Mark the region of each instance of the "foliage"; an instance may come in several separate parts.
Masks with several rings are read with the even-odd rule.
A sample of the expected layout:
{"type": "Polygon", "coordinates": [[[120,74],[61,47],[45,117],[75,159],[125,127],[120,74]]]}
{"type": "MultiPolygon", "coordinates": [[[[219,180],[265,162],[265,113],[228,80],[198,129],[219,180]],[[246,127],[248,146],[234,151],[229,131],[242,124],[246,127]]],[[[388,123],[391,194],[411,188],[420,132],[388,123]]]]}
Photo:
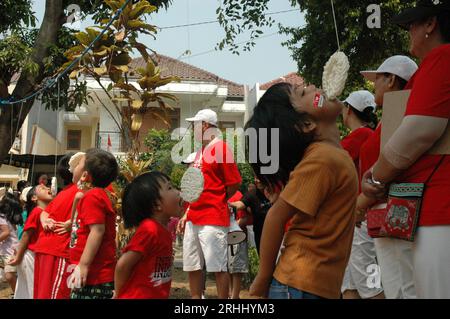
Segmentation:
{"type": "MultiPolygon", "coordinates": [[[[400,54],[408,54],[408,45],[407,34],[398,27],[389,23],[390,19],[406,7],[410,7],[415,1],[388,0],[379,4],[381,8],[381,28],[370,29],[367,25],[367,20],[372,13],[367,13],[367,7],[374,2],[370,0],[355,0],[349,1],[335,0],[335,10],[342,51],[348,55],[351,67],[344,96],[355,90],[368,87],[359,71],[377,67],[385,59],[390,56],[400,54]]],[[[302,27],[281,27],[281,32],[291,37],[283,44],[290,49],[293,58],[298,64],[299,73],[305,78],[306,82],[321,86],[323,67],[331,55],[338,49],[331,7],[330,3],[325,4],[317,1],[290,1],[293,5],[297,3],[305,14],[306,25],[302,27]]]]}
{"type": "Polygon", "coordinates": [[[32,4],[32,0],[2,0],[0,3],[0,33],[7,31],[16,31],[21,29],[25,26],[26,27],[35,27],[37,19],[34,15],[31,8],[32,4]]]}
{"type": "Polygon", "coordinates": [[[223,3],[216,11],[219,23],[224,29],[226,35],[224,39],[217,44],[217,49],[222,50],[226,47],[234,54],[239,55],[240,46],[236,42],[237,37],[245,32],[250,32],[250,39],[243,44],[242,51],[250,51],[255,44],[255,40],[263,33],[259,28],[266,27],[271,27],[275,21],[269,16],[263,15],[268,8],[268,4],[270,0],[223,0],[223,3]]]}

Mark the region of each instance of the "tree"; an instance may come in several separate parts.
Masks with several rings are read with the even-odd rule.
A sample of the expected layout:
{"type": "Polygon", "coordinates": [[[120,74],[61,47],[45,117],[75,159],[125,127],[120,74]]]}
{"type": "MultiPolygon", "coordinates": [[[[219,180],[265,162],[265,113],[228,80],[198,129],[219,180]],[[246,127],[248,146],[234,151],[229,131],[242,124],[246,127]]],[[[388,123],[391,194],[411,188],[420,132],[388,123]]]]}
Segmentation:
{"type": "MultiPolygon", "coordinates": [[[[354,0],[350,1],[334,0],[338,31],[342,51],[346,53],[350,61],[350,68],[345,95],[356,89],[360,89],[367,86],[359,72],[363,70],[375,68],[385,59],[390,56],[400,54],[408,55],[408,38],[406,32],[402,32],[400,28],[390,23],[391,18],[400,12],[406,7],[410,7],[415,1],[386,0],[379,4],[381,11],[381,28],[369,28],[367,23],[371,18],[372,11],[368,12],[368,7],[374,2],[370,0],[354,0]]],[[[338,49],[331,7],[330,2],[306,1],[292,1],[297,3],[305,14],[306,26],[295,28],[281,26],[281,32],[288,35],[292,38],[284,43],[291,51],[293,59],[298,62],[298,71],[305,79],[309,83],[321,86],[323,67],[330,56],[338,49]]]]}
{"type": "MultiPolygon", "coordinates": [[[[64,52],[75,44],[75,39],[64,25],[67,21],[68,13],[66,9],[70,3],[79,5],[83,16],[92,15],[96,22],[108,17],[107,3],[117,1],[87,0],[46,0],[44,17],[39,30],[26,31],[27,27],[34,27],[36,20],[31,9],[31,0],[7,0],[0,3],[0,32],[4,33],[4,38],[0,40],[0,100],[19,100],[34,92],[47,83],[46,79],[53,74],[65,61],[64,52]],[[15,73],[21,73],[13,92],[9,95],[8,88],[15,73]]],[[[0,164],[8,154],[15,139],[15,135],[22,125],[34,102],[34,98],[20,104],[11,104],[1,105],[0,124],[0,164]]],[[[85,96],[71,94],[69,90],[69,80],[68,76],[61,79],[61,106],[76,105],[84,102],[85,96]]],[[[42,97],[47,107],[56,107],[57,87],[53,86],[51,90],[46,91],[42,97]]],[[[172,0],[153,0],[149,2],[159,7],[167,7],[172,0]]],[[[139,0],[131,0],[133,4],[140,2],[139,0]]],[[[76,92],[83,92],[83,90],[76,90],[76,92]]]]}

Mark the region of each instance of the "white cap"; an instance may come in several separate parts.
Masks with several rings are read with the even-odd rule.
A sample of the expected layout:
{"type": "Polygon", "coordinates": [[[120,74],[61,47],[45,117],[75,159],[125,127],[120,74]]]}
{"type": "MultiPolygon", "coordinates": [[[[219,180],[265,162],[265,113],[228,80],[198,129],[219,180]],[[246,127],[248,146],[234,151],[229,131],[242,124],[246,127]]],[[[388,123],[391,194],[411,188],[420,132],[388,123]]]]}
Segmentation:
{"type": "Polygon", "coordinates": [[[20,196],[20,200],[24,201],[22,202],[27,202],[27,198],[28,192],[34,187],[27,187],[23,189],[21,194],[20,196]]]}
{"type": "Polygon", "coordinates": [[[356,91],[351,93],[344,102],[346,102],[352,106],[354,108],[360,112],[364,112],[364,111],[367,107],[371,107],[374,111],[376,109],[376,105],[375,100],[373,94],[366,90],[359,90],[361,91],[356,91]]]}
{"type": "Polygon", "coordinates": [[[205,122],[215,126],[217,126],[218,119],[217,118],[217,113],[213,111],[210,109],[203,109],[198,112],[193,118],[187,118],[186,121],[189,122],[205,122]]]}
{"type": "Polygon", "coordinates": [[[195,152],[193,153],[191,153],[187,158],[182,161],[182,163],[186,164],[190,164],[194,163],[196,156],[197,153],[195,152]]]}
{"type": "Polygon", "coordinates": [[[417,64],[411,59],[405,56],[400,55],[396,55],[386,59],[376,71],[361,71],[360,73],[368,80],[375,83],[376,74],[384,73],[388,73],[393,74],[407,81],[409,81],[414,74],[418,68],[417,64]]]}

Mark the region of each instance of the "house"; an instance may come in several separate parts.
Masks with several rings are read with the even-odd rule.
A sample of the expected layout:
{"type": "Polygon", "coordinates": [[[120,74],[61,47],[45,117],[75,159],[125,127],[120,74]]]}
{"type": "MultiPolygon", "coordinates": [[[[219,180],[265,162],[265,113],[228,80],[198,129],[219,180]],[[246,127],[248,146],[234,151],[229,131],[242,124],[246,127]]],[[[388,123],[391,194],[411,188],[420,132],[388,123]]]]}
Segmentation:
{"type": "MultiPolygon", "coordinates": [[[[11,151],[14,155],[9,159],[5,159],[4,165],[0,169],[0,186],[15,186],[20,179],[35,180],[42,172],[53,176],[55,171],[55,163],[60,156],[68,152],[84,151],[92,147],[97,147],[108,150],[117,155],[122,154],[123,148],[121,135],[116,122],[120,122],[120,116],[99,84],[93,78],[86,78],[89,93],[93,100],[72,112],[47,110],[39,100],[35,102],[18,135],[11,151]]],[[[140,132],[141,142],[145,137],[147,131],[152,128],[161,129],[166,128],[170,130],[181,127],[186,128],[190,125],[185,120],[204,108],[211,108],[218,113],[219,129],[236,128],[243,128],[258,100],[271,85],[283,81],[296,84],[303,83],[303,79],[294,73],[292,73],[261,85],[257,84],[252,88],[229,81],[202,69],[164,55],[159,55],[154,58],[162,70],[162,76],[179,76],[180,83],[171,83],[158,89],[158,92],[174,94],[180,101],[169,114],[169,129],[160,118],[152,117],[149,112],[144,117],[140,132]]],[[[133,69],[146,66],[143,57],[132,60],[131,67],[133,69]]],[[[105,88],[111,83],[107,77],[100,81],[105,88]]],[[[130,77],[130,83],[138,87],[137,78],[130,77]]],[[[14,89],[14,83],[9,89],[14,89]]]]}

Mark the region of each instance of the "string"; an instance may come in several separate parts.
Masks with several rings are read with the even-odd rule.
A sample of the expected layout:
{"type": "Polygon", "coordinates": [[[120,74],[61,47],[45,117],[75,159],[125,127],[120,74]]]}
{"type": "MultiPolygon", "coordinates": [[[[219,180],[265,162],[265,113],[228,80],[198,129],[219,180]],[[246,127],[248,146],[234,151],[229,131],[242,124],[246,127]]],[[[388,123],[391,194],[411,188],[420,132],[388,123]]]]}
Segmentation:
{"type": "Polygon", "coordinates": [[[335,29],[337,42],[339,52],[340,50],[341,52],[339,36],[338,32],[336,16],[334,6],[334,2],[335,1],[331,0],[332,11],[334,22],[335,29]]]}

